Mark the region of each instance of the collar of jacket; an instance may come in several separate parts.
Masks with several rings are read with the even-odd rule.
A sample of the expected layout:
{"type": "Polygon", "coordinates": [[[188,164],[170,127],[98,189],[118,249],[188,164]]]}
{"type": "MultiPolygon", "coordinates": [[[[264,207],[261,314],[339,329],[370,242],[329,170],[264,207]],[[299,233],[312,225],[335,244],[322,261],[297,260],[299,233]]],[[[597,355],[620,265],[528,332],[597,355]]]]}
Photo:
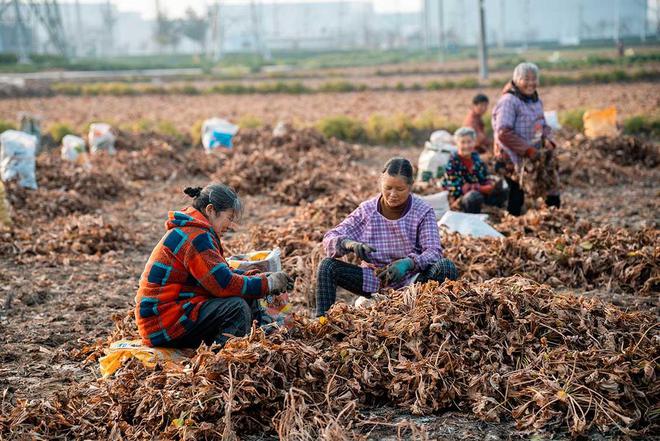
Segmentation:
{"type": "Polygon", "coordinates": [[[515,96],[521,100],[527,103],[532,102],[537,102],[539,99],[537,90],[531,96],[523,94],[515,84],[512,79],[503,89],[503,94],[509,93],[515,96]]]}

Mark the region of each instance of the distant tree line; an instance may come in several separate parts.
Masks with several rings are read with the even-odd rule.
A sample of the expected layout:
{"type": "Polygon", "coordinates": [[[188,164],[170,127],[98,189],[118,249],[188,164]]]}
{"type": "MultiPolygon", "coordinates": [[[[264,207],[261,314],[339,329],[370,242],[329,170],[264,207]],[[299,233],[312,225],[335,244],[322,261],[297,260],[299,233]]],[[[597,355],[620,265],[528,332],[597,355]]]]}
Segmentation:
{"type": "Polygon", "coordinates": [[[176,50],[184,36],[190,39],[198,44],[202,54],[206,51],[207,32],[210,24],[209,17],[202,14],[198,14],[193,8],[188,7],[183,18],[173,19],[168,18],[167,14],[160,9],[157,11],[156,24],[154,31],[154,40],[161,49],[169,48],[173,50],[176,50]]]}

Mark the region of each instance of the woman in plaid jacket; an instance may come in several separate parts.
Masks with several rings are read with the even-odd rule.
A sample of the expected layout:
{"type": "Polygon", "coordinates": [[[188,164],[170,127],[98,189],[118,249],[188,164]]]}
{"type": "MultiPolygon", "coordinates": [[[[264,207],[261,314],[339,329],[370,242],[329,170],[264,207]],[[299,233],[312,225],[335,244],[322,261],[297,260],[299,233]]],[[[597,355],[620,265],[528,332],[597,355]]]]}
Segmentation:
{"type": "Polygon", "coordinates": [[[154,249],[141,277],[136,298],[135,314],[138,328],[144,344],[151,346],[196,347],[202,342],[224,344],[230,336],[243,336],[249,332],[253,319],[262,321],[256,299],[291,288],[291,280],[282,272],[267,274],[244,274],[229,267],[225,259],[220,238],[241,212],[241,201],[233,190],[222,184],[211,184],[204,188],[186,188],[185,193],[194,198],[192,206],[179,211],[169,212],[165,234],[154,249]]]}
{"type": "MultiPolygon", "coordinates": [[[[554,152],[556,146],[550,138],[551,128],[547,125],[544,115],[543,104],[538,95],[537,91],[539,76],[538,67],[532,63],[520,63],[514,70],[512,80],[505,87],[500,98],[494,108],[492,114],[492,121],[495,138],[494,153],[497,160],[496,171],[504,175],[509,186],[508,212],[513,215],[521,215],[524,202],[524,192],[519,183],[518,175],[521,169],[523,159],[527,158],[532,161],[537,161],[539,157],[539,149],[546,148],[554,152]]],[[[547,206],[560,207],[559,179],[557,170],[553,170],[553,188],[546,196],[545,202],[547,206]]]]}
{"type": "Polygon", "coordinates": [[[335,302],[337,285],[361,296],[367,297],[385,287],[398,288],[414,282],[454,280],[459,276],[453,262],[443,257],[438,226],[433,208],[421,199],[411,194],[413,179],[413,168],[410,162],[403,158],[392,158],[386,164],[380,180],[381,194],[363,203],[336,227],[325,234],[323,244],[327,256],[318,267],[317,316],[323,316],[335,302]],[[337,259],[352,252],[362,260],[361,267],[337,259]]]}

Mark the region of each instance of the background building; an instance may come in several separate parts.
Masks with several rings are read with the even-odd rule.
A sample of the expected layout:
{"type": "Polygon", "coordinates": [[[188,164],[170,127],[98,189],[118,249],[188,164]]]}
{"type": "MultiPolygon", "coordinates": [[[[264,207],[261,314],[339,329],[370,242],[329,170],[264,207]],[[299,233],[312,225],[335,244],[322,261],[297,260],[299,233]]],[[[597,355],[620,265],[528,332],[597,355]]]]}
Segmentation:
{"type": "MultiPolygon", "coordinates": [[[[377,13],[370,0],[349,1],[270,3],[253,1],[239,4],[210,1],[201,16],[208,20],[207,40],[203,46],[213,48],[217,53],[256,52],[265,54],[273,50],[318,50],[372,48],[432,48],[476,45],[478,19],[476,2],[459,0],[422,0],[420,12],[396,13],[377,13]]],[[[136,12],[120,12],[112,2],[85,3],[52,1],[47,4],[58,6],[54,9],[35,1],[0,0],[0,53],[65,53],[75,56],[97,56],[150,54],[166,51],[170,53],[200,53],[200,44],[183,35],[165,47],[156,43],[154,36],[157,22],[153,19],[146,19],[136,12]]],[[[649,14],[648,0],[485,0],[487,39],[490,46],[519,46],[544,44],[575,45],[592,40],[614,40],[619,37],[644,39],[649,35],[657,35],[657,24],[649,25],[658,12],[649,14]]]]}

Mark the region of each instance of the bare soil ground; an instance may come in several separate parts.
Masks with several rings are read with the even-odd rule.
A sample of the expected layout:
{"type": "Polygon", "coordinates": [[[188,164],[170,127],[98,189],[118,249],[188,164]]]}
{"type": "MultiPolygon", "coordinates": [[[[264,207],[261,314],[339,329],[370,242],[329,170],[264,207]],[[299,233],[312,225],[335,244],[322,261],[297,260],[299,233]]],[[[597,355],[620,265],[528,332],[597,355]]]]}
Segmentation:
{"type": "MultiPolygon", "coordinates": [[[[161,237],[167,211],[185,206],[188,200],[180,191],[190,184],[203,184],[209,179],[203,174],[182,171],[167,178],[133,181],[126,177],[127,190],[117,197],[100,200],[89,215],[111,225],[121,225],[140,234],[126,238],[127,243],[109,252],[60,258],[54,254],[25,259],[19,255],[0,259],[0,388],[3,392],[1,408],[8,408],[14,400],[44,398],[73,384],[89,381],[100,377],[95,358],[88,358],[95,343],[106,340],[113,331],[112,315],[124,316],[131,309],[139,278],[152,247],[161,237]]],[[[374,112],[403,112],[413,114],[429,109],[439,111],[451,119],[461,117],[474,90],[453,91],[388,94],[361,93],[333,95],[274,96],[162,97],[125,97],[16,99],[0,101],[0,118],[11,118],[17,110],[34,110],[49,119],[80,124],[94,120],[128,121],[143,118],[172,120],[182,127],[211,114],[235,116],[252,114],[271,122],[281,118],[310,122],[329,114],[349,114],[361,116],[374,112]]],[[[598,224],[637,230],[643,228],[657,229],[660,216],[658,167],[639,173],[637,180],[609,185],[568,186],[563,193],[565,205],[574,209],[578,217],[598,224]]],[[[501,439],[526,437],[515,433],[511,423],[483,423],[461,412],[422,418],[383,407],[372,412],[392,421],[392,425],[375,425],[370,439],[394,439],[401,421],[424,425],[432,435],[442,439],[501,439]]],[[[571,108],[616,104],[624,115],[657,110],[660,98],[653,82],[632,86],[552,87],[542,91],[547,108],[571,108]]],[[[226,242],[230,251],[243,246],[249,238],[252,228],[287,222],[294,214],[296,207],[282,203],[266,194],[245,195],[246,211],[241,230],[226,242]]],[[[323,164],[331,169],[343,170],[356,166],[373,171],[366,179],[374,179],[387,158],[400,154],[416,162],[420,148],[361,146],[364,157],[355,163],[323,164]]],[[[631,300],[631,294],[614,293],[606,287],[594,291],[568,290],[573,293],[595,296],[633,310],[641,307],[631,300]]],[[[35,241],[50,234],[48,224],[40,223],[41,230],[33,232],[35,241]]],[[[625,167],[628,174],[635,176],[635,168],[625,167]]],[[[496,90],[488,90],[491,96],[496,97],[496,90]]]]}
{"type": "MultiPolygon", "coordinates": [[[[193,123],[215,114],[237,121],[242,115],[252,115],[267,123],[273,124],[281,120],[307,125],[329,115],[348,115],[362,119],[372,114],[395,114],[400,113],[415,117],[429,111],[449,121],[461,122],[477,89],[456,89],[454,90],[407,92],[382,92],[328,93],[293,95],[274,94],[266,97],[258,95],[150,96],[124,97],[105,96],[91,97],[74,97],[60,96],[41,98],[10,98],[0,100],[0,119],[15,120],[18,112],[27,111],[42,115],[46,125],[51,122],[63,122],[81,128],[94,121],[106,121],[117,125],[130,123],[142,119],[173,122],[179,130],[187,133],[193,123]]],[[[615,105],[621,116],[656,113],[660,105],[660,95],[656,82],[644,82],[631,85],[616,84],[542,87],[540,91],[546,110],[562,110],[580,108],[599,108],[615,105]]],[[[500,92],[500,88],[487,88],[482,91],[489,96],[494,104],[500,92]]]]}

